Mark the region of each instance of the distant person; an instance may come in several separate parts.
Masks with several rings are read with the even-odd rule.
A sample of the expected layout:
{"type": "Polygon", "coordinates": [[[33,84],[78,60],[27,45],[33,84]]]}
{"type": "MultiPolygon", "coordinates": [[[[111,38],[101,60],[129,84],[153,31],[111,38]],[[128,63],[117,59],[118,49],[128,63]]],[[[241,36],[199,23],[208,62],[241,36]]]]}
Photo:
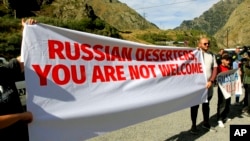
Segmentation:
{"type": "MultiPolygon", "coordinates": [[[[23,62],[21,62],[21,58],[20,56],[16,58],[14,58],[8,63],[0,67],[0,140],[7,141],[27,141],[29,140],[28,133],[28,128],[27,124],[31,122],[33,118],[32,113],[23,109],[19,96],[15,83],[17,78],[21,78],[18,76],[22,75],[24,68],[23,62]]],[[[26,21],[22,20],[22,25],[26,24],[25,23],[29,24],[33,24],[35,21],[31,19],[30,19],[26,21]]]]}
{"type": "MultiPolygon", "coordinates": [[[[228,118],[228,115],[230,111],[231,99],[231,97],[226,99],[225,98],[219,86],[218,89],[218,95],[217,112],[217,116],[218,126],[223,128],[226,126],[223,124],[231,120],[232,119],[228,118]]],[[[229,71],[230,69],[230,63],[231,57],[228,55],[223,55],[221,59],[221,63],[218,67],[218,73],[223,72],[229,71]]]]}
{"type": "Polygon", "coordinates": [[[218,53],[217,55],[216,53],[216,59],[217,65],[220,65],[221,63],[221,58],[223,54],[224,53],[225,53],[224,49],[220,49],[218,53]]]}
{"type": "Polygon", "coordinates": [[[235,54],[236,52],[237,58],[236,59],[240,61],[242,58],[241,53],[240,55],[241,52],[240,47],[236,47],[235,54]]]}
{"type": "MultiPolygon", "coordinates": [[[[237,56],[233,56],[232,62],[233,61],[232,65],[232,69],[236,69],[240,70],[241,62],[242,58],[241,60],[241,56],[239,60],[238,56],[237,54],[237,56]]],[[[240,105],[240,95],[242,94],[235,94],[235,103],[236,105],[240,105]]]]}
{"type": "Polygon", "coordinates": [[[239,66],[241,62],[240,62],[242,58],[241,55],[242,55],[241,52],[240,47],[236,46],[238,47],[236,47],[234,52],[232,52],[231,57],[232,61],[231,59],[231,63],[233,63],[233,61],[238,60],[239,64],[239,66]]]}
{"type": "MultiPolygon", "coordinates": [[[[243,56],[245,52],[246,54],[248,51],[248,47],[247,46],[243,46],[241,51],[240,51],[239,55],[243,56]]],[[[243,58],[242,57],[242,59],[243,59],[243,58]]]]}
{"type": "Polygon", "coordinates": [[[242,108],[243,115],[245,115],[249,117],[250,117],[250,59],[249,55],[250,53],[245,52],[243,56],[244,56],[242,63],[242,78],[243,84],[245,91],[245,95],[243,101],[243,110],[242,108]]]}
{"type": "MultiPolygon", "coordinates": [[[[217,55],[216,53],[216,59],[217,65],[220,65],[221,63],[221,59],[223,55],[228,54],[224,49],[220,49],[218,53],[217,55]]],[[[217,82],[215,79],[214,86],[217,86],[217,82]]]]}
{"type": "MultiPolygon", "coordinates": [[[[203,103],[202,104],[203,119],[202,128],[203,128],[209,131],[217,131],[210,125],[209,118],[210,110],[209,103],[212,97],[213,93],[213,84],[215,79],[217,75],[217,63],[214,55],[208,51],[210,46],[210,41],[206,38],[202,38],[199,40],[198,47],[202,52],[204,62],[205,66],[205,70],[207,78],[207,82],[205,87],[208,89],[207,96],[207,100],[203,103]]],[[[191,114],[192,126],[190,132],[192,134],[198,134],[198,131],[196,123],[198,112],[199,105],[196,105],[191,107],[191,114]]]]}

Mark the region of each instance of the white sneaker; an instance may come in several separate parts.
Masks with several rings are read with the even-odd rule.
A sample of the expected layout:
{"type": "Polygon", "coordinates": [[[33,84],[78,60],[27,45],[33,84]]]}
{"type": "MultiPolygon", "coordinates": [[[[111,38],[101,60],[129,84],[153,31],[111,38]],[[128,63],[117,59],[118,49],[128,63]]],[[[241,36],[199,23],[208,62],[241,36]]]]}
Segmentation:
{"type": "Polygon", "coordinates": [[[218,122],[218,126],[222,128],[224,128],[225,127],[222,121],[220,119],[218,122]]]}
{"type": "Polygon", "coordinates": [[[232,119],[230,118],[226,118],[224,121],[224,123],[230,122],[232,119]]]}

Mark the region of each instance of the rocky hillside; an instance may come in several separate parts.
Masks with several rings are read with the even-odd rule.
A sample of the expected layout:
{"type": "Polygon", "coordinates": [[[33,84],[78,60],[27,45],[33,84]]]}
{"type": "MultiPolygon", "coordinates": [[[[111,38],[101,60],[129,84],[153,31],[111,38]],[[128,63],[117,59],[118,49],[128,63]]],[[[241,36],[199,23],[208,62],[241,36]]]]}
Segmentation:
{"type": "Polygon", "coordinates": [[[217,40],[217,43],[220,47],[225,48],[230,48],[238,46],[249,46],[250,44],[250,21],[249,16],[250,18],[250,0],[246,0],[238,6],[233,12],[230,16],[227,22],[214,36],[217,40]]]}
{"type": "Polygon", "coordinates": [[[147,21],[134,10],[130,8],[125,4],[117,0],[27,0],[23,1],[15,0],[0,0],[0,26],[1,32],[3,28],[6,33],[0,33],[0,35],[2,42],[0,40],[0,51],[2,49],[6,50],[6,46],[9,46],[13,44],[14,48],[19,48],[21,36],[19,35],[12,36],[18,32],[13,31],[13,35],[9,34],[17,24],[17,20],[13,22],[13,17],[19,18],[32,16],[45,23],[72,29],[118,38],[152,44],[166,45],[166,43],[174,43],[169,45],[183,46],[182,42],[188,42],[188,46],[195,47],[197,41],[200,36],[206,36],[206,33],[213,40],[214,50],[221,48],[233,47],[236,45],[250,45],[249,41],[247,40],[249,27],[248,22],[249,0],[221,0],[207,11],[200,16],[190,21],[184,21],[180,26],[173,30],[162,31],[155,25],[147,21]]]}
{"type": "Polygon", "coordinates": [[[181,25],[175,29],[182,30],[187,30],[192,29],[201,30],[211,35],[213,35],[224,26],[227,22],[229,18],[233,12],[244,0],[222,0],[212,6],[209,10],[204,12],[201,16],[193,19],[194,20],[189,20],[183,21],[181,25]]]}
{"type": "Polygon", "coordinates": [[[38,15],[51,16],[57,18],[71,20],[78,20],[84,17],[88,17],[95,18],[97,17],[106,22],[117,29],[121,31],[127,31],[141,29],[157,29],[158,27],[151,23],[147,21],[134,10],[130,8],[125,4],[120,2],[117,0],[53,0],[51,3],[46,6],[41,7],[41,11],[35,13],[38,15]]]}
{"type": "Polygon", "coordinates": [[[33,16],[40,16],[51,17],[60,19],[75,20],[80,20],[86,17],[95,18],[99,18],[119,30],[124,31],[128,30],[149,29],[158,29],[158,27],[152,23],[151,23],[146,20],[141,16],[134,10],[129,7],[125,4],[117,0],[27,0],[23,1],[17,0],[0,0],[0,4],[2,3],[9,11],[13,11],[13,13],[17,18],[33,16]]]}
{"type": "Polygon", "coordinates": [[[120,30],[136,30],[141,29],[139,30],[148,29],[158,29],[158,27],[152,23],[151,23],[146,20],[134,10],[129,7],[125,4],[122,3],[117,0],[88,0],[89,5],[91,5],[96,14],[97,15],[102,19],[106,21],[114,27],[115,27],[120,30]]]}
{"type": "Polygon", "coordinates": [[[201,30],[211,35],[216,39],[218,47],[221,48],[234,48],[237,46],[250,46],[250,39],[249,41],[250,33],[247,31],[250,31],[250,25],[249,27],[250,22],[249,18],[250,14],[250,0],[222,0],[216,4],[211,8],[207,11],[203,13],[200,17],[195,18],[194,20],[188,21],[183,21],[183,22],[180,26],[175,29],[180,30],[185,30],[196,29],[201,30]]]}
{"type": "Polygon", "coordinates": [[[125,4],[120,2],[117,0],[0,0],[0,56],[5,56],[6,58],[10,58],[19,54],[20,53],[21,39],[21,30],[22,28],[20,24],[21,18],[28,17],[32,17],[40,22],[60,27],[96,34],[117,38],[124,39],[120,34],[127,34],[131,33],[136,30],[159,30],[157,26],[149,22],[142,17],[134,10],[130,8],[125,4]]]}

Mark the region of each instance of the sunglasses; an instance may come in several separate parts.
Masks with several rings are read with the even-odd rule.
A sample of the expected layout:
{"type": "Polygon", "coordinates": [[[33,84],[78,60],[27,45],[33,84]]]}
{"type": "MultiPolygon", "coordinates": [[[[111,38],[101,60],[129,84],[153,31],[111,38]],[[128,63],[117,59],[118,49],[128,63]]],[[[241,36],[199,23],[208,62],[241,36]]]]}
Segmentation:
{"type": "Polygon", "coordinates": [[[209,47],[210,43],[204,43],[202,44],[206,46],[207,44],[209,47]]]}

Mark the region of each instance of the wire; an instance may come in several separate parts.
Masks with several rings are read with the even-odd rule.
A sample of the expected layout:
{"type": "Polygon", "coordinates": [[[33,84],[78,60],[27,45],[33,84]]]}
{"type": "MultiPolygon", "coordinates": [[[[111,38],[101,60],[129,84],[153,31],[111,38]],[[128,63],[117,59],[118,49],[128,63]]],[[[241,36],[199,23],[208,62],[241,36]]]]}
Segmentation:
{"type": "Polygon", "coordinates": [[[190,2],[195,1],[197,0],[186,0],[188,1],[177,2],[166,4],[159,5],[153,6],[148,7],[136,8],[136,10],[143,9],[147,9],[152,8],[159,7],[167,5],[172,5],[177,4],[190,2]]]}
{"type": "MultiPolygon", "coordinates": [[[[146,9],[155,8],[156,7],[160,7],[168,5],[173,5],[183,3],[185,3],[197,1],[198,0],[186,0],[188,1],[175,2],[167,4],[158,5],[154,6],[146,7],[139,8],[135,8],[135,10],[146,9]]],[[[214,1],[216,0],[211,0],[209,1],[205,1],[208,2],[214,1]]]]}

